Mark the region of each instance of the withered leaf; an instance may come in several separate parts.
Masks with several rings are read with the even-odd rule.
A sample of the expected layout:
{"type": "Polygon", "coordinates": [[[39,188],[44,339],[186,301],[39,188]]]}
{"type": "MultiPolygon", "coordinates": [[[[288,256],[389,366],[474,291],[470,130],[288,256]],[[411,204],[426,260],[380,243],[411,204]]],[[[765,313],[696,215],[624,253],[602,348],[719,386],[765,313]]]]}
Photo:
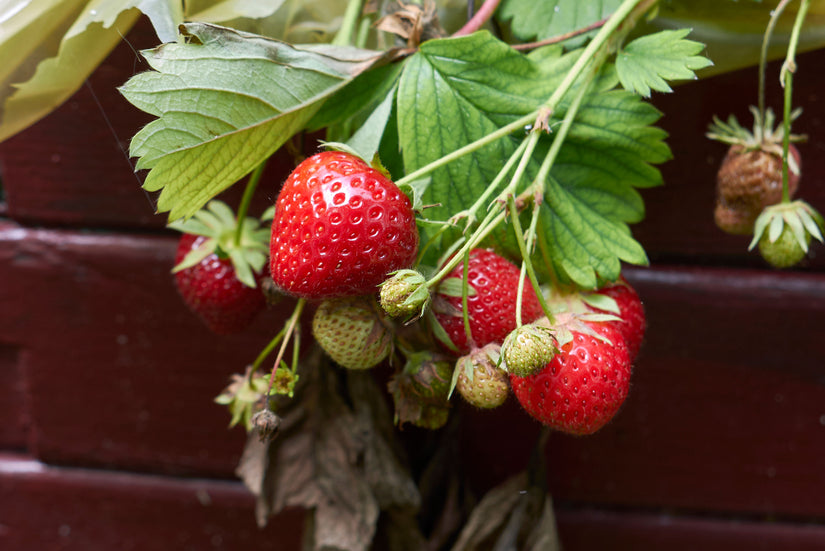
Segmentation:
{"type": "Polygon", "coordinates": [[[259,526],[287,507],[303,507],[312,515],[306,539],[310,550],[365,551],[370,548],[381,510],[390,508],[417,511],[420,499],[415,485],[403,464],[393,443],[393,428],[382,395],[369,373],[343,371],[330,365],[316,349],[299,367],[300,382],[294,399],[277,410],[282,419],[279,436],[269,443],[261,443],[257,437],[250,438],[236,472],[257,498],[256,515],[259,526]]]}

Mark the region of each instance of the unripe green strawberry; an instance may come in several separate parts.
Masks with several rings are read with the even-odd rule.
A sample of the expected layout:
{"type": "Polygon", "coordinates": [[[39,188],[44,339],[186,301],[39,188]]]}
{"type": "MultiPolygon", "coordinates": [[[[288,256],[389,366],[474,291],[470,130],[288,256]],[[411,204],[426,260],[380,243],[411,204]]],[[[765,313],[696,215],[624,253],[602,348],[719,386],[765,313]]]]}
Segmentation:
{"type": "Polygon", "coordinates": [[[368,369],[378,364],[389,356],[392,345],[392,332],[385,322],[377,305],[372,297],[360,296],[325,300],[320,304],[313,317],[312,328],[315,340],[328,355],[338,364],[349,369],[368,369]]]}
{"type": "Polygon", "coordinates": [[[764,232],[758,243],[758,248],[761,255],[770,265],[776,268],[788,268],[796,265],[807,255],[807,247],[811,242],[811,236],[808,232],[804,232],[806,246],[804,249],[789,226],[785,226],[779,236],[775,241],[770,241],[769,232],[764,232]]]}
{"type": "Polygon", "coordinates": [[[420,318],[429,304],[431,297],[425,278],[421,273],[414,270],[405,269],[395,273],[380,285],[380,303],[385,312],[391,317],[408,320],[420,318]]]}
{"type": "Polygon", "coordinates": [[[438,428],[446,422],[450,405],[448,398],[454,365],[446,356],[428,351],[410,354],[403,369],[396,373],[387,385],[394,402],[396,423],[400,425],[408,423],[425,428],[438,428]]]}
{"type": "Polygon", "coordinates": [[[507,373],[498,366],[500,355],[500,346],[496,344],[489,344],[462,357],[456,363],[457,378],[456,389],[463,398],[470,404],[482,409],[491,409],[502,405],[508,397],[510,388],[507,373]]]}
{"type": "Polygon", "coordinates": [[[509,334],[502,345],[501,350],[504,366],[508,373],[523,377],[541,370],[547,363],[551,361],[557,350],[557,342],[550,328],[546,325],[547,321],[545,317],[532,324],[522,325],[509,334]]]}

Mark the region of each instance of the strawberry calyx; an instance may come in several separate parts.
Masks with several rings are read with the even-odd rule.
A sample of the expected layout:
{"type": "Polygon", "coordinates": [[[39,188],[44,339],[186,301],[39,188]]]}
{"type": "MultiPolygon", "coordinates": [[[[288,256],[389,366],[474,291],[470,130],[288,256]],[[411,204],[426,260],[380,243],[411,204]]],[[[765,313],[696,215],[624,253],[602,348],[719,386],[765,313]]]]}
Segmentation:
{"type": "Polygon", "coordinates": [[[812,237],[823,243],[823,234],[822,230],[825,226],[825,220],[820,213],[802,199],[766,207],[756,220],[754,228],[754,236],[749,246],[749,251],[758,245],[761,254],[773,267],[782,268],[791,267],[801,261],[808,252],[812,237]]]}
{"type": "Polygon", "coordinates": [[[238,280],[247,286],[253,288],[257,286],[255,275],[262,272],[266,263],[270,233],[268,228],[261,227],[261,221],[252,217],[245,217],[240,224],[231,208],[222,201],[213,200],[203,209],[194,214],[191,218],[170,223],[169,227],[181,232],[207,237],[203,242],[188,253],[171,271],[175,273],[195,266],[211,254],[215,254],[222,259],[228,258],[231,262],[238,280]]]}
{"type": "MultiPolygon", "coordinates": [[[[735,116],[731,114],[725,122],[715,115],[706,135],[710,139],[731,145],[738,145],[743,147],[743,152],[747,152],[760,150],[776,156],[781,159],[783,155],[783,141],[785,132],[782,124],[776,124],[776,117],[771,108],[766,109],[763,117],[759,110],[754,106],[749,106],[754,118],[753,130],[749,130],[741,126],[735,116]]],[[[797,176],[800,172],[800,167],[793,155],[788,155],[788,165],[791,172],[797,176]]],[[[803,135],[789,134],[790,143],[805,141],[807,137],[803,135]]],[[[792,123],[801,113],[801,109],[795,109],[789,117],[792,123]]]]}

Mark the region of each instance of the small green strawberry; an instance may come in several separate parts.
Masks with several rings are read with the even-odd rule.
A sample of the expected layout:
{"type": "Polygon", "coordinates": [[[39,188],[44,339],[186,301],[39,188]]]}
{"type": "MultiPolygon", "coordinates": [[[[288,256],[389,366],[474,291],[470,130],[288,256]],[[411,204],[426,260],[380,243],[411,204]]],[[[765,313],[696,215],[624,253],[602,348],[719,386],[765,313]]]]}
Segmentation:
{"type": "Polygon", "coordinates": [[[799,200],[787,203],[782,203],[766,208],[757,219],[754,230],[754,236],[748,249],[752,249],[757,245],[762,256],[771,266],[778,268],[789,268],[799,263],[807,254],[813,236],[822,242],[823,218],[815,209],[803,201],[799,200]]]}
{"type": "Polygon", "coordinates": [[[317,343],[337,364],[350,369],[367,369],[375,366],[387,358],[392,347],[393,334],[375,300],[369,296],[356,296],[322,301],[315,313],[312,323],[313,334],[317,343]]]}
{"type": "Polygon", "coordinates": [[[496,344],[489,344],[462,357],[456,363],[454,379],[456,383],[455,388],[464,399],[473,406],[483,409],[491,409],[502,405],[506,400],[510,391],[507,373],[499,367],[501,348],[496,344]]]}
{"type": "Polygon", "coordinates": [[[396,272],[380,285],[380,303],[385,312],[392,317],[411,321],[421,317],[430,303],[431,297],[426,279],[421,273],[414,270],[406,269],[396,272]]]}
{"type": "Polygon", "coordinates": [[[396,423],[400,425],[408,423],[425,428],[438,428],[446,422],[450,404],[448,399],[454,364],[444,355],[427,351],[409,354],[405,366],[394,375],[388,384],[388,389],[394,401],[396,423]]]}
{"type": "Polygon", "coordinates": [[[547,318],[543,318],[545,324],[537,323],[522,325],[509,334],[502,345],[501,350],[504,366],[508,373],[523,377],[541,370],[553,357],[557,351],[557,342],[552,331],[546,324],[547,318]]]}

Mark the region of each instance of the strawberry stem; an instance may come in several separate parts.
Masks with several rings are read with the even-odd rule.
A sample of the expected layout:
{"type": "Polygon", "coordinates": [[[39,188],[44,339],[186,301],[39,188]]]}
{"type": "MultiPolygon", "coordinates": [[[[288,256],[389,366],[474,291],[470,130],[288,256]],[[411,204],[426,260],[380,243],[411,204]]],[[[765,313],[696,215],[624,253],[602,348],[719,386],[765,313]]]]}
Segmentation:
{"type": "Polygon", "coordinates": [[[786,57],[780,72],[780,82],[784,88],[783,123],[783,157],[782,176],[783,182],[782,203],[790,203],[789,182],[789,160],[790,128],[793,117],[791,113],[792,101],[792,86],[793,76],[796,70],[795,55],[802,26],[810,4],[810,0],[802,0],[793,27],[786,57]]]}
{"type": "Polygon", "coordinates": [[[251,201],[266,165],[266,160],[257,166],[251,174],[245,188],[237,213],[237,226],[235,232],[233,241],[235,246],[239,247],[241,243],[243,233],[244,221],[248,212],[251,201]]]}
{"type": "MultiPolygon", "coordinates": [[[[765,118],[766,112],[765,99],[765,77],[768,53],[768,47],[774,30],[779,18],[784,11],[785,7],[790,3],[790,0],[782,0],[771,13],[771,17],[765,31],[763,38],[760,55],[758,81],[758,113],[763,125],[765,118]]],[[[758,143],[761,143],[764,135],[757,136],[758,143]]],[[[765,134],[760,128],[755,131],[765,134]]]]}
{"type": "Polygon", "coordinates": [[[454,33],[453,36],[461,36],[470,34],[481,28],[492,15],[500,2],[500,0],[485,0],[481,7],[476,11],[463,27],[454,33]]]}
{"type": "Polygon", "coordinates": [[[275,336],[259,354],[251,366],[250,373],[254,373],[260,366],[266,358],[274,349],[277,344],[281,341],[283,337],[285,332],[285,328],[282,328],[280,332],[275,336]]]}
{"type": "MultiPolygon", "coordinates": [[[[281,331],[285,334],[271,372],[269,386],[264,398],[268,398],[271,393],[275,378],[275,374],[283,359],[287,346],[295,332],[298,321],[306,304],[306,300],[301,297],[297,302],[294,310],[287,322],[286,327],[281,331]]],[[[295,342],[297,348],[298,342],[298,338],[295,342]]]]}
{"type": "MultiPolygon", "coordinates": [[[[519,213],[516,206],[515,199],[511,194],[508,200],[510,215],[517,242],[522,256],[523,266],[526,271],[543,311],[552,323],[553,317],[541,291],[526,243],[519,218],[519,213]]],[[[520,307],[521,299],[522,282],[520,278],[519,287],[519,293],[517,307],[520,307]]],[[[519,311],[517,322],[517,327],[521,326],[521,317],[519,311]]],[[[540,207],[534,206],[535,210],[540,207]]]]}
{"type": "Polygon", "coordinates": [[[466,340],[468,347],[473,348],[473,338],[469,318],[468,299],[469,301],[469,284],[468,280],[469,276],[469,249],[466,249],[463,256],[462,290],[462,311],[463,323],[466,335],[466,340]]]}
{"type": "Polygon", "coordinates": [[[354,35],[358,25],[358,21],[362,11],[363,0],[350,0],[346,8],[341,25],[338,32],[332,41],[332,45],[342,46],[353,45],[354,35]]]}

